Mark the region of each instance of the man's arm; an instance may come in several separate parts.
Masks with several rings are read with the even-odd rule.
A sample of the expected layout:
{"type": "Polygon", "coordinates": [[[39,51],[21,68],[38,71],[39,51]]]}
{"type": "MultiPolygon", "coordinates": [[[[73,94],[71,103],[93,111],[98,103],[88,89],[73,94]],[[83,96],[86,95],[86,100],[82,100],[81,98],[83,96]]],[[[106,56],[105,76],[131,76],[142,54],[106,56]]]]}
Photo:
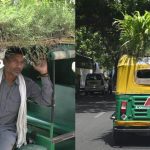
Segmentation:
{"type": "Polygon", "coordinates": [[[27,96],[32,97],[30,98],[34,98],[35,101],[40,104],[47,105],[51,105],[53,89],[52,88],[52,84],[50,78],[48,74],[48,67],[47,62],[44,56],[43,60],[42,58],[39,63],[35,65],[35,64],[33,65],[34,69],[38,71],[40,73],[41,77],[42,85],[41,90],[40,88],[35,82],[31,80],[29,84],[28,83],[29,87],[27,87],[27,96]],[[28,94],[29,92],[29,96],[28,94]]]}
{"type": "Polygon", "coordinates": [[[27,97],[33,98],[35,102],[37,102],[39,104],[49,106],[51,105],[52,99],[53,90],[51,81],[50,80],[49,76],[45,76],[47,77],[41,77],[42,86],[41,87],[36,83],[32,80],[28,78],[25,78],[27,89],[27,97]]]}

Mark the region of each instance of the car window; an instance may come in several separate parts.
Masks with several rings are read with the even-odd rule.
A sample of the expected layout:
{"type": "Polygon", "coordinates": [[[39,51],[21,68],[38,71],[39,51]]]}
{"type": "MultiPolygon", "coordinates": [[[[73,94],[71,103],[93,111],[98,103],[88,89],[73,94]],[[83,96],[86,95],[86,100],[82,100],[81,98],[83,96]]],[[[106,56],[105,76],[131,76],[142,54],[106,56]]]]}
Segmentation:
{"type": "Polygon", "coordinates": [[[90,74],[92,75],[87,75],[87,78],[85,79],[90,80],[101,80],[102,79],[101,75],[99,75],[93,74],[95,75],[90,74]]]}

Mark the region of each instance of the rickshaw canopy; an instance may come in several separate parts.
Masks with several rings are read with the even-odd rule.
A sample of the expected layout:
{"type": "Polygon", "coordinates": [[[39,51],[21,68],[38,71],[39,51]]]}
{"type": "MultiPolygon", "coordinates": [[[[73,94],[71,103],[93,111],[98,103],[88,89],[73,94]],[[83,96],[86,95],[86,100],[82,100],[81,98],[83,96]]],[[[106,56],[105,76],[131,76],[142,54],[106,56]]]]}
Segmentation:
{"type": "Polygon", "coordinates": [[[119,94],[150,94],[150,57],[137,58],[126,55],[123,55],[120,59],[117,68],[117,77],[116,92],[117,96],[119,94]]]}

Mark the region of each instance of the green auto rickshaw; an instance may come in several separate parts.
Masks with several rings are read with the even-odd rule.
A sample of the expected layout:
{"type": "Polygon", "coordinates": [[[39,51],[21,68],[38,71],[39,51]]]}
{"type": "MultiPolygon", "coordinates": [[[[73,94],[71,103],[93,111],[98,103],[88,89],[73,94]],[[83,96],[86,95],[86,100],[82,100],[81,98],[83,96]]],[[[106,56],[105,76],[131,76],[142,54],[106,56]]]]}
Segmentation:
{"type": "Polygon", "coordinates": [[[123,55],[120,59],[118,65],[117,79],[116,92],[115,99],[116,97],[116,110],[114,115],[113,124],[113,137],[116,144],[118,144],[125,141],[125,136],[126,136],[130,133],[150,133],[150,57],[137,58],[131,57],[127,55],[123,55]]]}
{"type": "MultiPolygon", "coordinates": [[[[28,131],[27,138],[28,144],[20,148],[20,150],[75,150],[75,132],[74,134],[75,126],[75,86],[74,84],[75,74],[72,69],[72,65],[75,60],[75,43],[62,43],[55,48],[51,49],[48,54],[48,65],[49,69],[50,77],[53,83],[54,93],[53,98],[53,102],[51,107],[40,106],[33,101],[28,99],[27,105],[27,109],[28,117],[27,115],[28,131]]],[[[28,76],[34,80],[40,85],[40,79],[38,73],[32,69],[32,66],[27,66],[22,73],[27,76],[28,76]]]]}

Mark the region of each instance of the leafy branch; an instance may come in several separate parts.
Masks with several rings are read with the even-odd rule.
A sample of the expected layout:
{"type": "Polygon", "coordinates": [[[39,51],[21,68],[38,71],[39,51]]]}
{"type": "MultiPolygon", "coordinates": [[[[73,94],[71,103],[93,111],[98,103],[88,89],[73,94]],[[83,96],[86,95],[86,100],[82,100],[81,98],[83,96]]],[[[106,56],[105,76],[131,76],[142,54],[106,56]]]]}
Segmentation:
{"type": "Polygon", "coordinates": [[[147,12],[147,10],[143,16],[139,15],[141,14],[137,11],[133,14],[133,16],[126,14],[124,14],[124,18],[123,20],[119,20],[119,19],[114,22],[115,25],[116,23],[118,27],[121,32],[120,36],[120,40],[122,44],[122,52],[129,55],[135,56],[137,57],[146,55],[149,53],[150,45],[150,12],[147,12]]]}
{"type": "Polygon", "coordinates": [[[72,3],[64,1],[44,0],[39,1],[37,0],[25,0],[15,1],[17,2],[13,4],[11,0],[1,0],[0,3],[0,42],[12,42],[13,46],[13,43],[19,41],[19,43],[24,43],[25,46],[28,42],[30,46],[30,40],[33,44],[33,42],[38,40],[45,39],[58,38],[70,36],[74,36],[74,24],[75,26],[74,19],[74,10],[72,6],[72,3]]]}

